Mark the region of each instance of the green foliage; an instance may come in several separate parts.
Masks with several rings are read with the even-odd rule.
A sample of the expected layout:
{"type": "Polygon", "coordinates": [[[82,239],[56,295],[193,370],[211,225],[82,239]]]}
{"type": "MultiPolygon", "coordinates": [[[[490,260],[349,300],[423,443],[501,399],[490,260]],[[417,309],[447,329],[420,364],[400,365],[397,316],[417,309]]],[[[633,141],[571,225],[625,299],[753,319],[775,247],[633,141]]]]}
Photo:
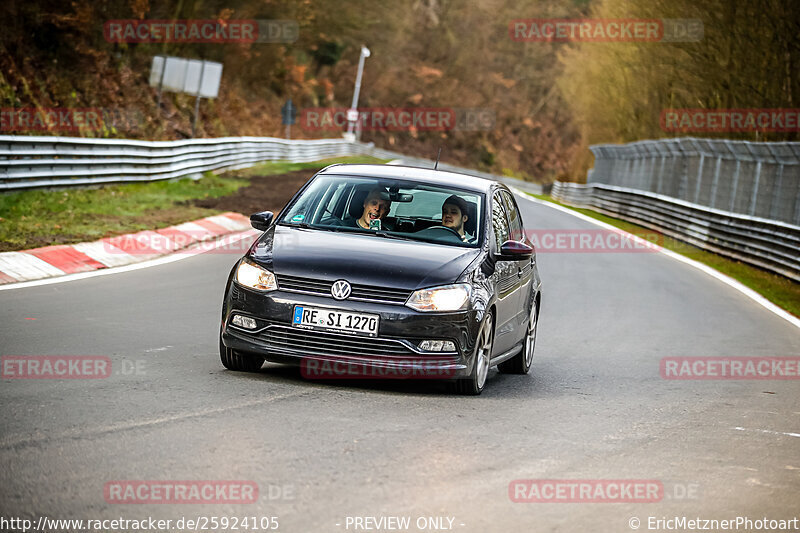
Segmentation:
{"type": "Polygon", "coordinates": [[[479,159],[480,163],[489,168],[493,166],[495,162],[495,154],[484,146],[482,146],[479,153],[479,159]]]}
{"type": "Polygon", "coordinates": [[[311,55],[316,63],[321,66],[332,66],[339,62],[339,61],[346,46],[341,42],[325,40],[318,44],[316,49],[311,52],[311,55]]]}
{"type": "MultiPolygon", "coordinates": [[[[704,36],[697,42],[630,42],[608,43],[587,42],[564,47],[560,54],[565,69],[557,82],[581,131],[584,144],[627,142],[643,139],[687,135],[662,130],[660,119],[662,111],[669,108],[795,108],[800,90],[800,77],[796,75],[800,57],[797,37],[800,33],[800,13],[794,0],[711,0],[700,2],[693,0],[596,0],[591,3],[590,18],[696,19],[703,22],[704,36]]],[[[690,135],[759,140],[798,140],[798,133],[744,133],[726,132],[690,135]]],[[[584,158],[579,162],[584,167],[589,161],[584,158]]]]}

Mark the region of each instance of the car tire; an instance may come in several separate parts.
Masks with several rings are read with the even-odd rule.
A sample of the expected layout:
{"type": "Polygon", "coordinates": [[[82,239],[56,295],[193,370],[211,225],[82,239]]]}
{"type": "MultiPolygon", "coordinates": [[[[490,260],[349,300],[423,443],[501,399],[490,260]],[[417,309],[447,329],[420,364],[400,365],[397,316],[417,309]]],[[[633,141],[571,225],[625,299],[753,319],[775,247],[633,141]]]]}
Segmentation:
{"type": "Polygon", "coordinates": [[[525,374],[529,373],[532,363],[535,347],[538,322],[538,303],[535,301],[531,311],[526,330],[523,348],[516,356],[498,365],[498,371],[505,374],[525,374]]]}
{"type": "Polygon", "coordinates": [[[256,372],[262,367],[265,359],[262,357],[250,354],[242,353],[226,347],[220,337],[219,345],[221,362],[225,368],[233,371],[256,372]]]}
{"type": "Polygon", "coordinates": [[[487,312],[486,317],[479,332],[476,343],[476,350],[475,361],[470,377],[461,379],[456,382],[456,389],[459,394],[476,396],[481,394],[484,388],[490,367],[490,361],[494,338],[493,318],[492,314],[487,312]]]}

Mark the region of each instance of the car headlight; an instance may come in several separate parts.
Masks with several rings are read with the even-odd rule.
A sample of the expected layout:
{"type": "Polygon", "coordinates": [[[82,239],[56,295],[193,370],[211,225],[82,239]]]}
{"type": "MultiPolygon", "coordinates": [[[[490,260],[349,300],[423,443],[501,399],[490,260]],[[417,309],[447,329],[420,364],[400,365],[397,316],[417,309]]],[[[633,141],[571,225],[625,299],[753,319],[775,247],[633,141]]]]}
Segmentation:
{"type": "Polygon", "coordinates": [[[243,286],[260,291],[267,291],[276,290],[278,287],[275,275],[271,272],[246,259],[240,263],[236,273],[236,281],[243,286]]]}
{"type": "Polygon", "coordinates": [[[423,289],[413,292],[406,303],[407,306],[418,311],[456,311],[466,309],[468,305],[471,291],[471,285],[464,283],[450,285],[423,289]]]}

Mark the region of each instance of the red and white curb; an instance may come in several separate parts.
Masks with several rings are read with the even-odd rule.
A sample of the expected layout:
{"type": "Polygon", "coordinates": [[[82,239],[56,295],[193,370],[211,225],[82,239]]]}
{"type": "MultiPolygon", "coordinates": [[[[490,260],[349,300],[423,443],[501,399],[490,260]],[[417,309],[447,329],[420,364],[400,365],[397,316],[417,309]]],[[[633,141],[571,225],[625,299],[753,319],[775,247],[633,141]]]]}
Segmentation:
{"type": "Polygon", "coordinates": [[[199,243],[215,241],[221,237],[251,229],[249,218],[238,213],[229,212],[153,231],[148,230],[74,245],[59,245],[14,252],[0,252],[0,285],[50,278],[139,263],[190,248],[199,243]]]}

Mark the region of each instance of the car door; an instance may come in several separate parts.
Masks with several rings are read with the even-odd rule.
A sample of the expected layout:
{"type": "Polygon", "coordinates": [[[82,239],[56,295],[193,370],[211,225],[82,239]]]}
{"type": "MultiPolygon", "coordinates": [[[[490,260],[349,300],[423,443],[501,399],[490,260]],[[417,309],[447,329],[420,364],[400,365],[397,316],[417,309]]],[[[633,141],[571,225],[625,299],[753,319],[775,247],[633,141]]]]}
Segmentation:
{"type": "MultiPolygon", "coordinates": [[[[533,257],[515,261],[518,280],[516,295],[517,306],[515,315],[512,319],[516,328],[515,338],[520,342],[524,336],[529,316],[532,275],[533,257]]],[[[524,227],[520,211],[513,196],[506,189],[501,191],[509,221],[510,239],[516,241],[525,243],[530,245],[524,233],[524,227]]]]}
{"type": "MultiPolygon", "coordinates": [[[[518,268],[517,261],[497,261],[495,265],[495,271],[493,275],[497,294],[495,336],[493,354],[499,355],[513,347],[518,341],[515,337],[516,325],[515,321],[519,312],[518,290],[519,284],[518,268]]],[[[492,253],[499,253],[503,243],[510,239],[511,232],[505,204],[500,191],[496,191],[492,198],[492,228],[493,232],[492,253]]]]}

